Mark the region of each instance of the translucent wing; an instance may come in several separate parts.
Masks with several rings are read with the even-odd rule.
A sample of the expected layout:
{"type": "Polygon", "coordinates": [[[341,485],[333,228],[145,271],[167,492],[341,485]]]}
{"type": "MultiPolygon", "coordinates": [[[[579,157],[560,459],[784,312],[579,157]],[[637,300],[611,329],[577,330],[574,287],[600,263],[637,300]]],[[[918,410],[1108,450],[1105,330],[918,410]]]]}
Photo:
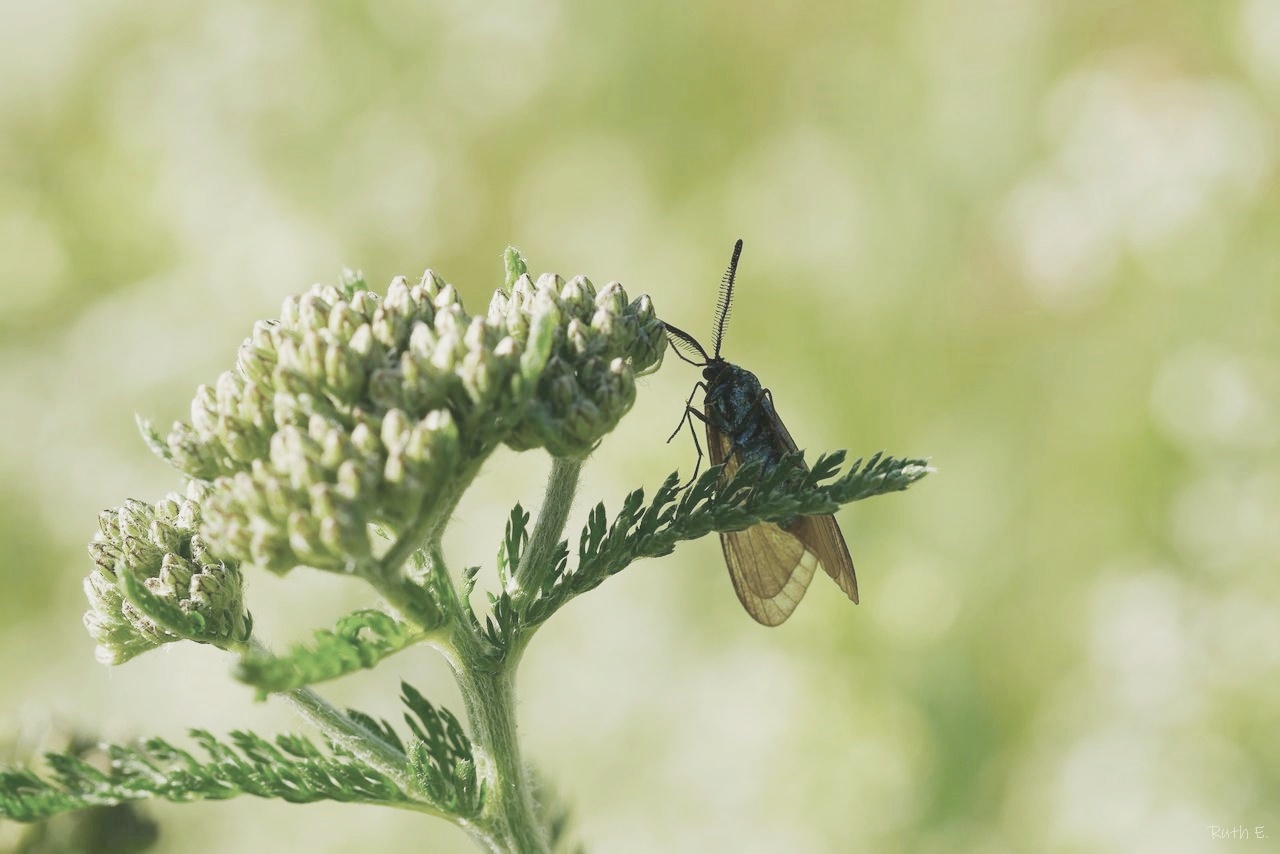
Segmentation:
{"type": "MultiPolygon", "coordinates": [[[[742,531],[721,533],[720,537],[725,560],[737,595],[745,610],[757,621],[768,626],[779,625],[788,618],[800,601],[819,563],[819,558],[796,534],[771,523],[760,523],[742,531]]],[[[725,476],[731,476],[741,463],[727,436],[707,424],[708,451],[713,464],[725,464],[725,476]]]]}
{"type": "MultiPolygon", "coordinates": [[[[855,604],[859,601],[857,582],[853,565],[843,536],[833,515],[800,517],[785,530],[799,539],[809,551],[815,555],[826,572],[855,604]]],[[[797,446],[773,407],[771,396],[766,393],[761,399],[760,403],[772,428],[777,449],[782,453],[787,454],[797,452],[797,446]]]]}
{"type": "MultiPolygon", "coordinates": [[[[791,615],[819,565],[855,604],[860,600],[854,567],[841,531],[833,515],[799,517],[785,528],[769,523],[762,523],[740,532],[721,533],[720,537],[725,558],[736,592],[745,609],[757,621],[770,626],[778,625],[791,615]]],[[[724,464],[725,477],[731,477],[740,466],[741,460],[729,437],[707,423],[708,452],[713,464],[724,464]]],[[[774,447],[780,456],[797,452],[797,446],[774,409],[770,396],[766,392],[760,402],[774,447]]]]}
{"type": "Polygon", "coordinates": [[[721,534],[721,543],[736,593],[745,610],[758,622],[767,626],[776,626],[785,621],[795,609],[806,590],[818,565],[818,560],[797,537],[771,523],[760,523],[743,531],[721,534]]]}
{"type": "Polygon", "coordinates": [[[711,425],[710,421],[706,421],[706,433],[708,445],[708,453],[711,459],[712,465],[725,465],[723,476],[727,481],[738,470],[741,462],[737,454],[733,452],[731,441],[724,433],[711,425]]]}
{"type": "Polygon", "coordinates": [[[815,555],[822,567],[848,597],[856,604],[859,600],[858,588],[854,568],[844,538],[833,515],[809,516],[799,518],[785,529],[802,543],[808,551],[815,555]]]}

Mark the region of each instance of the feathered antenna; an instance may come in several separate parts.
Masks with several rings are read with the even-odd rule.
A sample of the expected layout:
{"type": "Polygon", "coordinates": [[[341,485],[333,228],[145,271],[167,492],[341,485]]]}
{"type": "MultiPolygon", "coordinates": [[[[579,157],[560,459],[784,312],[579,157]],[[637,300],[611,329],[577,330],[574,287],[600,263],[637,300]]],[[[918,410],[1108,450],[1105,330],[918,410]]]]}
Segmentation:
{"type": "Polygon", "coordinates": [[[735,244],[733,254],[728,268],[722,280],[715,317],[713,342],[714,346],[714,359],[719,360],[725,324],[731,311],[734,281],[736,274],[736,270],[743,246],[743,241],[739,238],[735,244]]]}
{"type": "Polygon", "coordinates": [[[676,349],[677,355],[685,361],[696,366],[705,366],[711,359],[702,347],[691,335],[669,324],[663,323],[669,340],[676,349]],[[703,361],[699,362],[687,357],[686,353],[690,356],[701,356],[703,361]]]}

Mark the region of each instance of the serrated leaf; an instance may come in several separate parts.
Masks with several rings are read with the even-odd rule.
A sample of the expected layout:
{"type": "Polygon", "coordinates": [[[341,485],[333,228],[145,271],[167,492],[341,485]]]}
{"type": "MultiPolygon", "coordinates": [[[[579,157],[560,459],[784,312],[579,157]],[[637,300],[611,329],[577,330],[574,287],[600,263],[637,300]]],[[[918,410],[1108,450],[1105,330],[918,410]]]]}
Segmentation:
{"type": "Polygon", "coordinates": [[[372,668],[380,661],[420,640],[423,636],[417,629],[380,611],[363,609],[341,619],[333,630],[316,631],[311,643],[295,645],[283,656],[252,652],[242,656],[234,672],[236,678],[256,687],[259,700],[272,693],[290,690],[336,678],[361,669],[372,668]]]}
{"type": "Polygon", "coordinates": [[[846,454],[841,451],[819,457],[803,477],[802,454],[788,456],[765,472],[757,462],[742,465],[728,481],[723,480],[723,468],[715,465],[682,491],[677,487],[678,474],[669,475],[648,506],[643,505],[643,491],[630,492],[612,523],[607,526],[603,503],[593,508],[580,535],[577,567],[556,572],[553,585],[545,587],[513,619],[526,630],[536,627],[570,599],[598,585],[639,558],[669,554],[678,542],[698,538],[713,531],[738,531],[762,522],[782,522],[799,516],[831,513],[845,503],[904,489],[932,470],[925,461],[875,455],[864,465],[861,459],[855,460],[843,476],[838,475],[846,454]]]}
{"type": "Polygon", "coordinates": [[[404,719],[416,737],[409,747],[410,764],[418,784],[432,801],[450,812],[464,817],[478,814],[483,805],[484,789],[477,778],[471,742],[457,718],[445,708],[434,706],[414,688],[402,682],[402,700],[409,710],[404,719]]]}
{"type": "Polygon", "coordinates": [[[499,549],[497,564],[499,580],[503,589],[509,589],[511,580],[518,576],[522,556],[529,542],[528,525],[530,514],[524,511],[518,502],[509,515],[504,534],[503,541],[499,549]]]}
{"type": "Polygon", "coordinates": [[[158,626],[175,636],[201,642],[212,642],[205,634],[206,622],[202,614],[196,611],[187,612],[170,600],[156,595],[149,590],[135,572],[123,567],[117,575],[119,588],[123,596],[158,626]]]}
{"type": "Polygon", "coordinates": [[[62,812],[153,797],[178,802],[225,799],[245,794],[300,803],[328,800],[383,804],[414,804],[416,800],[376,769],[348,755],[337,756],[326,753],[301,736],[289,735],[270,741],[249,732],[232,732],[231,743],[219,740],[205,730],[192,730],[190,735],[208,757],[205,761],[158,738],[136,746],[106,745],[110,768],[101,770],[68,753],[51,753],[44,756],[51,773],[45,778],[30,769],[0,767],[0,817],[25,822],[40,820],[62,812]]]}
{"type": "Polygon", "coordinates": [[[175,468],[180,468],[175,460],[172,452],[164,438],[154,428],[150,420],[139,414],[135,414],[135,424],[143,441],[155,456],[175,468]]]}

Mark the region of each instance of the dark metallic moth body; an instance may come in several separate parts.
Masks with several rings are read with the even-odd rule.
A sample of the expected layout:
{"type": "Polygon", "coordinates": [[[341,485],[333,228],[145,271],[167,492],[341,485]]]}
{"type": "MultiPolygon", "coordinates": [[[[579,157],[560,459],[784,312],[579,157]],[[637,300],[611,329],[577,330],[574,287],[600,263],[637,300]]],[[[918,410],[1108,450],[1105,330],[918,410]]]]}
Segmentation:
{"type": "MultiPolygon", "coordinates": [[[[759,523],[742,531],[721,533],[720,537],[727,567],[741,603],[753,619],[770,626],[781,624],[796,607],[816,569],[821,566],[856,604],[858,597],[856,578],[846,545],[833,515],[801,516],[778,523],[759,523]]],[[[704,421],[711,463],[724,466],[724,477],[731,477],[743,464],[759,462],[762,472],[769,472],[798,450],[796,444],[777,415],[771,396],[754,374],[719,357],[724,325],[731,305],[734,276],[742,243],[738,240],[729,269],[724,278],[716,318],[714,355],[709,355],[691,335],[667,324],[668,335],[675,348],[703,358],[695,364],[703,368],[704,411],[687,406],[681,425],[692,416],[704,421]]],[[[792,458],[799,474],[805,470],[796,456],[792,458]]]]}
{"type": "Polygon", "coordinates": [[[769,468],[777,464],[782,455],[778,446],[777,432],[772,426],[779,421],[771,401],[754,374],[733,364],[721,360],[718,364],[714,362],[703,371],[707,386],[704,401],[704,413],[708,427],[726,435],[738,453],[742,464],[758,461],[769,468]]]}

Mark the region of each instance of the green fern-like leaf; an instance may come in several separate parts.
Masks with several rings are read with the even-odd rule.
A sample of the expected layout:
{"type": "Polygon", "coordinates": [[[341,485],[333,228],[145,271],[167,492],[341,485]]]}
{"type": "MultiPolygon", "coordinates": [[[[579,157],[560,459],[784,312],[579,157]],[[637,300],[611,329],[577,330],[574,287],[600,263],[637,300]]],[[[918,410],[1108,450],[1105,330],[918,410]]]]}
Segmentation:
{"type": "Polygon", "coordinates": [[[568,805],[546,779],[535,772],[533,776],[533,781],[536,803],[542,824],[547,829],[548,847],[555,854],[585,854],[585,848],[571,835],[571,816],[568,805]]]}
{"type": "Polygon", "coordinates": [[[336,678],[364,668],[371,668],[383,659],[419,641],[422,636],[416,629],[380,611],[361,610],[344,617],[332,631],[324,630],[316,632],[311,644],[293,646],[286,655],[276,656],[259,652],[250,652],[242,657],[235,671],[237,678],[255,687],[260,700],[271,693],[285,691],[336,678]]]}
{"type": "Polygon", "coordinates": [[[122,571],[119,577],[120,588],[129,601],[159,626],[177,636],[194,640],[203,640],[206,634],[206,620],[198,610],[185,611],[172,601],[155,595],[149,590],[138,576],[133,571],[122,571]]]}
{"type": "Polygon", "coordinates": [[[145,418],[139,414],[135,414],[135,425],[141,437],[148,448],[157,458],[174,467],[178,467],[173,454],[163,436],[155,429],[150,420],[145,418]]]}
{"type": "Polygon", "coordinates": [[[504,590],[508,588],[512,580],[517,576],[524,551],[528,544],[529,538],[527,527],[531,516],[517,503],[513,508],[508,520],[503,541],[497,559],[498,576],[504,590]]]}
{"type": "Polygon", "coordinates": [[[390,723],[384,719],[378,719],[355,709],[347,709],[347,716],[380,739],[388,746],[402,753],[406,753],[403,741],[390,723]]]}
{"type": "Polygon", "coordinates": [[[681,490],[677,473],[669,476],[646,507],[642,489],[629,494],[611,524],[602,503],[594,507],[580,536],[576,567],[569,569],[566,551],[561,554],[543,587],[519,603],[519,622],[530,627],[539,625],[568,600],[595,587],[637,559],[669,554],[680,541],[700,538],[713,531],[738,531],[760,522],[784,522],[798,516],[831,513],[846,503],[904,489],[931,471],[925,460],[901,459],[876,454],[864,463],[858,458],[843,476],[836,478],[845,455],[839,452],[819,458],[802,477],[795,476],[802,458],[797,455],[764,471],[756,464],[743,465],[727,482],[722,479],[722,467],[713,467],[687,487],[681,490]]]}
{"type": "Polygon", "coordinates": [[[410,763],[418,784],[433,802],[453,814],[465,817],[477,815],[483,805],[484,787],[478,782],[471,742],[457,718],[445,708],[434,706],[410,685],[402,682],[402,700],[409,709],[404,718],[416,739],[409,746],[410,763]]]}
{"type": "Polygon", "coordinates": [[[429,807],[433,805],[414,799],[382,773],[340,749],[322,750],[303,737],[288,734],[271,741],[248,732],[232,732],[230,742],[220,741],[205,730],[192,730],[190,734],[208,758],[202,759],[161,739],[151,739],[138,746],[107,745],[109,767],[103,771],[69,753],[46,753],[47,777],[25,768],[0,768],[0,816],[18,821],[35,821],[66,811],[155,797],[177,802],[226,799],[244,794],[302,803],[327,800],[429,807]]]}

